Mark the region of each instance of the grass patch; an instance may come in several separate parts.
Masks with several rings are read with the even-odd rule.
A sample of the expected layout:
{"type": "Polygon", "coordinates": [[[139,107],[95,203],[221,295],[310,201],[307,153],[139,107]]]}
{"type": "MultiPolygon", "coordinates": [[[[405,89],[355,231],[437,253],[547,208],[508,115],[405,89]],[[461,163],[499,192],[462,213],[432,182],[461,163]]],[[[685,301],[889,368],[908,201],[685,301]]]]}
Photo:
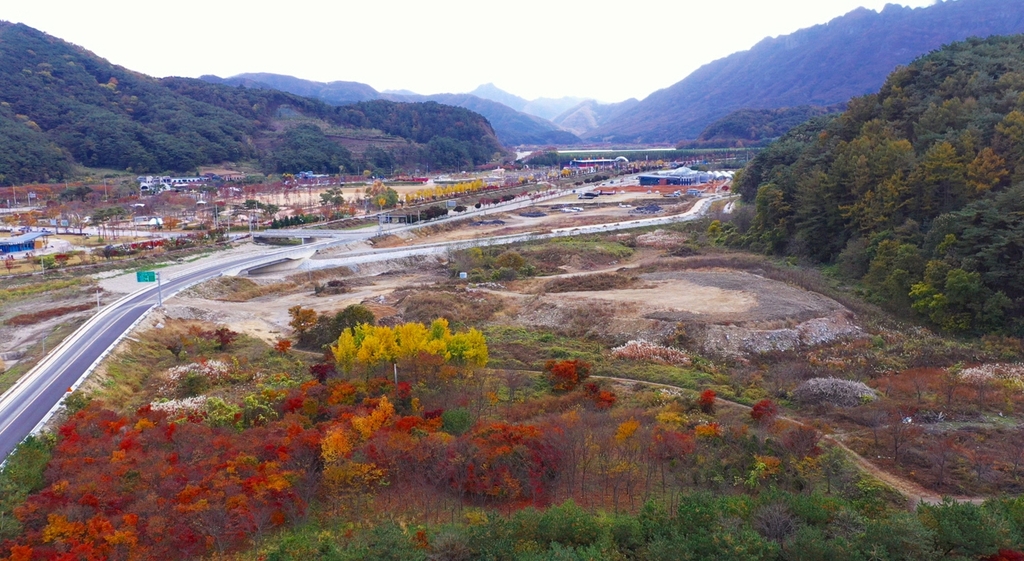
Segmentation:
{"type": "Polygon", "coordinates": [[[85,279],[77,278],[71,278],[69,279],[62,279],[48,280],[41,282],[15,287],[0,289],[0,304],[12,302],[45,293],[55,292],[69,288],[83,285],[88,283],[85,279]]]}
{"type": "Polygon", "coordinates": [[[567,360],[578,359],[591,363],[593,375],[659,383],[697,391],[710,387],[723,397],[743,402],[756,401],[757,395],[746,395],[744,387],[739,390],[730,384],[730,378],[705,360],[695,357],[693,366],[683,367],[617,359],[609,355],[604,345],[593,341],[565,336],[553,332],[506,326],[490,326],[482,329],[487,338],[490,357],[489,367],[497,369],[542,371],[547,360],[567,360]]]}
{"type": "Polygon", "coordinates": [[[354,271],[348,267],[343,266],[320,269],[292,274],[285,277],[285,281],[293,283],[297,285],[306,282],[312,282],[349,277],[353,275],[354,271]]]}
{"type": "Polygon", "coordinates": [[[493,368],[540,371],[548,360],[579,359],[595,364],[605,361],[602,355],[604,348],[601,344],[585,340],[567,337],[550,331],[542,331],[510,326],[489,326],[482,329],[487,339],[490,358],[489,366],[493,368]]]}
{"type": "Polygon", "coordinates": [[[543,242],[523,244],[519,250],[529,263],[535,266],[537,270],[543,273],[552,273],[567,265],[582,269],[603,266],[626,259],[633,255],[634,249],[616,241],[610,241],[597,236],[581,236],[551,239],[543,242]]]}

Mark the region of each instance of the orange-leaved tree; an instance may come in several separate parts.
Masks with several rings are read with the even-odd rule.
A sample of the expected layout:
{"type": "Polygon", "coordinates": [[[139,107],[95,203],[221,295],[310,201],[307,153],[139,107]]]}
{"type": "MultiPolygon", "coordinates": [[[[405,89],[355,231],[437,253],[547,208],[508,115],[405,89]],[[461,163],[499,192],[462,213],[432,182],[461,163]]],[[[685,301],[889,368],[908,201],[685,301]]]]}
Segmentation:
{"type": "Polygon", "coordinates": [[[584,380],[589,377],[591,369],[590,363],[577,359],[560,361],[550,360],[546,363],[544,369],[548,374],[548,378],[554,390],[566,392],[573,390],[584,380]]]}

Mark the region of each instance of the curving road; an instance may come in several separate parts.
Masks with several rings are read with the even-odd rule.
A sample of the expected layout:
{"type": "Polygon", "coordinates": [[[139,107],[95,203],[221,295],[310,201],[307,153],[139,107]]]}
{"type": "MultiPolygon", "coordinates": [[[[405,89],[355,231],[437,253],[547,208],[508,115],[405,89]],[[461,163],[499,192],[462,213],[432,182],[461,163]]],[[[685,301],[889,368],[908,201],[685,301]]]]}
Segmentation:
{"type": "MultiPolygon", "coordinates": [[[[69,390],[78,386],[84,378],[107,354],[157,303],[157,286],[151,285],[108,305],[69,337],[0,398],[0,458],[5,458],[24,438],[38,430],[48,420],[69,390]]],[[[545,234],[526,234],[399,248],[375,250],[350,254],[347,258],[317,261],[320,266],[328,266],[438,253],[449,247],[513,243],[519,241],[649,226],[696,219],[705,214],[714,201],[725,197],[717,196],[701,200],[683,215],[643,218],[616,223],[555,230],[545,234]]],[[[164,280],[162,284],[163,297],[167,298],[192,285],[220,275],[227,271],[236,271],[280,260],[289,254],[339,244],[342,240],[328,240],[244,257],[230,258],[191,269],[164,280]]],[[[370,231],[354,235],[370,238],[376,232],[370,231]]]]}
{"type": "MultiPolygon", "coordinates": [[[[89,372],[108,352],[158,302],[158,287],[152,284],[107,306],[69,337],[0,398],[0,458],[4,458],[28,435],[49,418],[51,412],[70,389],[77,386],[85,373],[89,372]]],[[[220,261],[184,272],[162,282],[161,289],[165,298],[196,283],[218,276],[226,269],[258,263],[296,251],[296,247],[220,261]]],[[[329,245],[336,241],[298,246],[306,250],[329,245]]]]}

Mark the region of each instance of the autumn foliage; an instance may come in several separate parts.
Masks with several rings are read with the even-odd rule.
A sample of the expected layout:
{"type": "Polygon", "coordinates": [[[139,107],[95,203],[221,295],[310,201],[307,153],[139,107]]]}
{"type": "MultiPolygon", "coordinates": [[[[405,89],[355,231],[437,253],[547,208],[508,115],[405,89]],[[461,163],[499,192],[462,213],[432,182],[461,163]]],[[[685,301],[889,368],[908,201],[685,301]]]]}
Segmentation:
{"type": "Polygon", "coordinates": [[[760,425],[768,425],[775,419],[778,414],[778,407],[775,403],[768,399],[764,399],[754,404],[750,412],[751,418],[760,425]]]}
{"type": "Polygon", "coordinates": [[[545,365],[545,370],[554,390],[567,392],[572,390],[590,375],[591,365],[584,361],[577,359],[572,360],[548,361],[545,365]]]}
{"type": "Polygon", "coordinates": [[[714,413],[715,406],[715,402],[717,395],[713,390],[708,389],[703,391],[698,398],[698,404],[701,410],[705,413],[710,414],[714,413]]]}

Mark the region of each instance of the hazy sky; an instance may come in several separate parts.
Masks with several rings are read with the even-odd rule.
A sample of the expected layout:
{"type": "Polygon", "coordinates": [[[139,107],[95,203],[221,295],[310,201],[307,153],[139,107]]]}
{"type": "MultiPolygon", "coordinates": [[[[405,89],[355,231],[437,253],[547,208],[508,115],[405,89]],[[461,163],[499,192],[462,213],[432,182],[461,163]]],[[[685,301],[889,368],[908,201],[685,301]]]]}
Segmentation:
{"type": "Polygon", "coordinates": [[[521,0],[517,2],[442,0],[291,0],[278,2],[222,0],[4,0],[0,4],[0,19],[26,24],[83,47],[116,64],[154,76],[215,74],[224,77],[246,72],[273,72],[322,81],[343,80],[367,83],[378,90],[407,89],[424,94],[468,91],[487,81],[524,98],[572,96],[591,97],[608,102],[644,96],[679,81],[701,65],[740,50],[748,49],[764,37],[781,35],[828,21],[860,6],[880,10],[887,2],[918,7],[933,4],[934,0],[654,0],[609,1],[605,0],[521,0]]]}

